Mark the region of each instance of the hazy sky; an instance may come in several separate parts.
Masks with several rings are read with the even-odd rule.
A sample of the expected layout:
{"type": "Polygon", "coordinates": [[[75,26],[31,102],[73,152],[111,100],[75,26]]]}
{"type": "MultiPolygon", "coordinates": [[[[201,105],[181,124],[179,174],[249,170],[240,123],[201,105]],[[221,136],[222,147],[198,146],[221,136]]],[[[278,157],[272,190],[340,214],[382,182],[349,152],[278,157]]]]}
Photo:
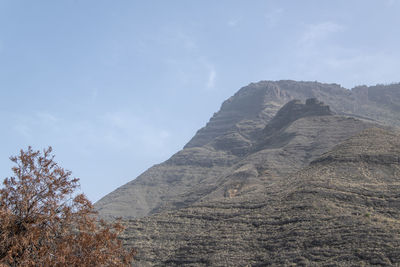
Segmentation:
{"type": "Polygon", "coordinates": [[[58,162],[81,179],[81,189],[93,201],[131,180],[152,165],[163,161],[182,148],[219,108],[222,101],[234,94],[241,87],[260,80],[294,79],[338,83],[347,88],[362,84],[400,82],[400,0],[271,1],[235,0],[164,1],[38,0],[0,0],[0,119],[2,128],[0,134],[0,177],[10,176],[11,163],[7,158],[30,145],[37,150],[52,145],[58,162]]]}

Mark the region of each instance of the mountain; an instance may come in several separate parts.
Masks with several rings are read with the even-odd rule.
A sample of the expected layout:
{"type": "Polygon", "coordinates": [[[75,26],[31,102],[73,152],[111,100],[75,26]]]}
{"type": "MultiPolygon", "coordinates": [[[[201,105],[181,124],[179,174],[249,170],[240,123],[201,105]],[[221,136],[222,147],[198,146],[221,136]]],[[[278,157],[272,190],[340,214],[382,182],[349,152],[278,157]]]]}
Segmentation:
{"type": "MultiPolygon", "coordinates": [[[[336,145],[310,162],[307,166],[296,172],[284,175],[263,187],[255,194],[243,194],[237,197],[198,202],[188,207],[172,211],[167,211],[143,218],[126,221],[127,228],[124,239],[127,245],[138,249],[137,262],[138,266],[318,266],[398,266],[400,262],[400,133],[379,128],[369,128],[336,145]]],[[[354,125],[355,119],[326,115],[297,119],[287,129],[297,123],[304,124],[304,119],[320,124],[333,123],[340,125],[340,121],[352,120],[354,125]]],[[[267,172],[261,180],[267,180],[271,177],[267,172]]]]}
{"type": "Polygon", "coordinates": [[[95,206],[101,216],[106,218],[113,217],[138,218],[164,211],[179,209],[200,203],[223,199],[231,200],[246,195],[258,195],[261,188],[268,187],[290,174],[301,169],[337,144],[367,128],[379,125],[400,126],[400,84],[368,86],[361,86],[348,90],[336,84],[324,84],[316,82],[273,81],[261,81],[242,88],[233,96],[224,102],[219,110],[201,130],[187,143],[185,147],[163,163],[154,166],[135,179],[112,192],[97,202],[95,206]]]}

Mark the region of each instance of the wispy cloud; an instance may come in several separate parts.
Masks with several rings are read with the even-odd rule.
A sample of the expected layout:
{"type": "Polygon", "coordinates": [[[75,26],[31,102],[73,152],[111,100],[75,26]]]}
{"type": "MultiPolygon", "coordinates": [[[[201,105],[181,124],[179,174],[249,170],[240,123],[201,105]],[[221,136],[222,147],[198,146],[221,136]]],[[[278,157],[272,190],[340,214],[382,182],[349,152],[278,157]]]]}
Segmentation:
{"type": "Polygon", "coordinates": [[[385,0],[384,2],[387,7],[391,7],[394,6],[394,5],[399,3],[399,1],[397,0],[385,0]]]}
{"type": "Polygon", "coordinates": [[[346,87],[350,88],[358,84],[374,84],[384,82],[391,82],[393,78],[397,76],[396,71],[400,67],[400,63],[394,59],[397,58],[391,50],[386,51],[381,49],[366,48],[349,46],[347,42],[343,42],[341,34],[347,29],[343,25],[330,21],[327,21],[318,23],[307,25],[299,38],[297,43],[293,50],[294,54],[291,74],[298,79],[329,81],[340,81],[346,87]]]}
{"type": "Polygon", "coordinates": [[[238,26],[240,21],[240,19],[236,19],[232,18],[233,19],[229,19],[226,24],[228,25],[226,26],[233,27],[231,28],[238,26]]]}
{"type": "Polygon", "coordinates": [[[169,140],[171,136],[170,132],[166,129],[161,128],[156,125],[152,125],[150,121],[133,114],[127,111],[116,111],[112,112],[108,112],[101,116],[101,123],[93,127],[97,136],[97,142],[101,142],[117,150],[138,148],[143,150],[143,154],[147,151],[157,151],[162,154],[169,153],[169,140]]]}
{"type": "Polygon", "coordinates": [[[216,84],[217,76],[217,72],[214,64],[207,59],[208,58],[200,57],[199,60],[199,62],[204,70],[205,70],[206,80],[206,81],[204,85],[206,89],[211,89],[215,88],[216,84]]]}
{"type": "Polygon", "coordinates": [[[93,88],[90,93],[90,102],[93,102],[91,103],[95,102],[98,97],[99,93],[98,89],[97,88],[93,88]]]}
{"type": "Polygon", "coordinates": [[[134,119],[130,117],[126,114],[122,112],[108,112],[102,116],[103,119],[107,126],[111,126],[109,127],[114,128],[123,129],[130,128],[133,120],[134,119]]]}
{"type": "Polygon", "coordinates": [[[179,49],[183,49],[187,51],[194,51],[199,48],[195,36],[185,31],[180,28],[172,27],[165,26],[161,31],[156,34],[158,35],[152,35],[151,38],[153,41],[165,48],[175,48],[179,47],[179,49]]]}
{"type": "Polygon", "coordinates": [[[290,67],[290,72],[293,79],[314,80],[329,82],[339,82],[347,88],[351,88],[356,85],[363,84],[372,85],[378,83],[397,82],[392,77],[398,77],[397,71],[400,67],[400,62],[397,60],[398,56],[393,54],[391,51],[375,50],[349,47],[344,45],[340,42],[326,42],[322,45],[308,47],[300,46],[292,52],[294,52],[290,67]]]}
{"type": "Polygon", "coordinates": [[[181,31],[179,31],[177,35],[178,42],[179,41],[181,41],[185,49],[190,50],[194,50],[198,49],[198,47],[197,43],[194,38],[187,34],[181,31]]]}
{"type": "Polygon", "coordinates": [[[217,74],[214,68],[212,66],[209,71],[208,78],[207,82],[206,87],[210,89],[215,87],[215,82],[217,74]]]}
{"type": "Polygon", "coordinates": [[[276,8],[270,11],[266,14],[265,13],[265,17],[267,24],[267,26],[271,28],[275,27],[279,22],[281,19],[283,15],[284,11],[282,8],[276,8]]]}
{"type": "Polygon", "coordinates": [[[327,21],[329,22],[325,22],[314,24],[308,25],[305,30],[301,36],[299,40],[299,44],[303,46],[307,46],[308,47],[316,45],[319,42],[324,40],[330,36],[331,34],[336,33],[343,30],[344,28],[343,26],[333,22],[327,21]]]}
{"type": "Polygon", "coordinates": [[[362,51],[353,51],[351,52],[347,52],[348,56],[338,55],[329,57],[325,60],[326,68],[333,73],[338,72],[349,80],[353,85],[364,84],[370,84],[394,82],[398,82],[391,79],[397,76],[396,70],[400,69],[400,64],[393,56],[382,51],[376,52],[374,53],[362,51]]]}
{"type": "Polygon", "coordinates": [[[15,132],[20,136],[21,136],[26,139],[31,139],[32,137],[32,130],[27,124],[20,122],[17,123],[13,126],[15,132]]]}
{"type": "Polygon", "coordinates": [[[58,119],[55,115],[48,112],[41,111],[36,113],[36,117],[43,123],[49,124],[49,123],[53,124],[57,122],[58,120],[58,119]]]}
{"type": "Polygon", "coordinates": [[[46,129],[46,133],[53,132],[56,128],[59,120],[54,114],[44,111],[37,111],[30,114],[22,115],[17,115],[14,122],[15,122],[13,129],[17,134],[26,139],[30,139],[34,137],[36,133],[40,132],[41,130],[46,129]]]}

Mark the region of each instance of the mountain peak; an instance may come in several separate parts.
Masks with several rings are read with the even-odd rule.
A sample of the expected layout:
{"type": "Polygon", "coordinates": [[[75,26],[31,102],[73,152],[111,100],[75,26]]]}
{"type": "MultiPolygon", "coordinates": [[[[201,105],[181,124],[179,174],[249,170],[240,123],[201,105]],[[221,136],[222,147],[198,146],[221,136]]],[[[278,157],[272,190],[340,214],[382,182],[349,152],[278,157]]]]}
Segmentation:
{"type": "Polygon", "coordinates": [[[321,155],[340,141],[344,140],[377,122],[400,126],[400,85],[369,87],[365,98],[336,84],[325,84],[316,82],[274,81],[263,81],[245,86],[223,103],[219,111],[215,113],[206,126],[199,130],[187,145],[165,162],[154,166],[135,179],[96,202],[96,208],[101,216],[141,217],[161,211],[185,207],[204,199],[216,199],[231,191],[238,195],[242,195],[267,181],[278,180],[285,174],[304,166],[321,155]],[[246,171],[232,172],[246,165],[246,171]],[[265,172],[269,173],[268,178],[262,178],[265,172]],[[358,117],[364,120],[353,119],[348,116],[358,117]],[[329,116],[335,113],[339,116],[329,116]]]}
{"type": "MultiPolygon", "coordinates": [[[[241,129],[241,132],[248,136],[252,135],[259,130],[263,128],[276,114],[282,106],[292,100],[297,99],[304,101],[310,98],[316,98],[323,101],[332,107],[335,112],[349,113],[353,106],[342,99],[349,99],[350,90],[343,88],[339,85],[335,84],[327,84],[316,82],[299,82],[288,80],[283,80],[279,81],[262,81],[244,86],[232,96],[223,102],[219,111],[215,113],[205,127],[201,128],[191,140],[186,144],[185,148],[196,147],[200,147],[212,141],[219,136],[224,135],[236,128],[238,124],[248,121],[255,122],[249,128],[241,129]]],[[[310,100],[309,104],[318,106],[319,101],[310,100]]]]}
{"type": "Polygon", "coordinates": [[[338,85],[313,82],[277,81],[264,81],[245,86],[222,104],[221,108],[184,148],[165,162],[154,166],[132,181],[114,191],[95,204],[102,218],[123,217],[128,227],[124,235],[127,245],[138,249],[137,264],[141,266],[200,266],[245,265],[249,263],[257,265],[396,265],[400,262],[399,214],[400,134],[386,131],[388,127],[378,124],[386,122],[390,126],[400,126],[400,85],[365,87],[350,91],[338,85]]]}

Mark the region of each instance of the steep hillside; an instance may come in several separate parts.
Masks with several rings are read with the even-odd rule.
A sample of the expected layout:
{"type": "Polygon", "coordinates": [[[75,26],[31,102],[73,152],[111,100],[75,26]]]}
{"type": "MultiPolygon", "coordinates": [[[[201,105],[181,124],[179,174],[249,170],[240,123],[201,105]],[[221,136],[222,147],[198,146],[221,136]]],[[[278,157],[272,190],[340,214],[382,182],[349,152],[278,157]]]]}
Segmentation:
{"type": "Polygon", "coordinates": [[[343,142],[314,160],[309,165],[298,172],[288,175],[265,186],[256,194],[246,194],[233,198],[221,198],[217,200],[205,202],[198,202],[186,208],[128,221],[125,239],[127,244],[138,249],[137,263],[141,266],[264,266],[268,265],[335,266],[400,265],[400,133],[374,128],[370,128],[343,142]]]}
{"type": "Polygon", "coordinates": [[[258,185],[299,169],[337,143],[365,128],[370,127],[372,122],[393,125],[400,125],[400,111],[399,107],[400,85],[368,87],[358,87],[351,91],[334,84],[324,84],[313,82],[280,81],[276,82],[264,81],[244,87],[222,104],[221,108],[204,128],[200,129],[185,147],[165,162],[154,166],[132,181],[112,192],[96,203],[96,207],[101,216],[141,217],[164,210],[186,207],[196,202],[221,197],[234,197],[246,192],[257,190],[258,185]],[[278,110],[288,102],[292,105],[285,109],[294,109],[299,108],[301,112],[297,114],[295,110],[285,114],[284,110],[271,122],[278,110]],[[306,105],[291,100],[296,99],[303,101],[310,98],[316,98],[330,106],[331,110],[317,100],[310,100],[306,105]],[[341,116],[333,116],[333,112],[339,115],[351,116],[364,119],[363,121],[341,116]],[[296,114],[290,117],[286,114],[296,114]]]}

